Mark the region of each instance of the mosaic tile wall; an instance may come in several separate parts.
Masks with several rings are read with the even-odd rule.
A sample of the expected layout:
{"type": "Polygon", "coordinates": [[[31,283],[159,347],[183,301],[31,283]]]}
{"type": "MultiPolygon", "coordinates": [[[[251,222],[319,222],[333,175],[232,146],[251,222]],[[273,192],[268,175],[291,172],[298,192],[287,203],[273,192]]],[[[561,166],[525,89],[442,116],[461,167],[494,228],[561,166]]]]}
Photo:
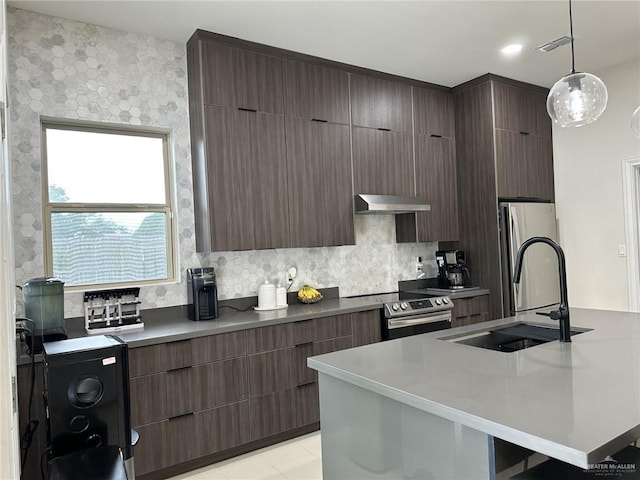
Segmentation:
{"type": "MultiPolygon", "coordinates": [[[[141,287],[143,308],[162,307],[186,303],[185,269],[194,266],[215,266],[221,299],[255,295],[262,280],[284,280],[284,273],[289,266],[296,266],[299,273],[292,289],[307,282],[319,287],[339,286],[343,296],[396,290],[398,280],[415,278],[414,258],[420,255],[426,257],[428,273],[435,274],[435,265],[432,261],[437,243],[397,245],[394,239],[394,220],[392,216],[359,216],[356,220],[356,246],[217,253],[204,255],[195,253],[194,223],[189,136],[185,46],[162,39],[119,31],[17,9],[8,8],[10,143],[12,163],[16,280],[18,285],[30,278],[44,275],[42,223],[40,116],[167,128],[172,132],[176,187],[180,269],[182,276],[181,283],[141,287]]],[[[82,315],[82,293],[70,292],[65,295],[65,315],[69,317],[82,315]]]]}

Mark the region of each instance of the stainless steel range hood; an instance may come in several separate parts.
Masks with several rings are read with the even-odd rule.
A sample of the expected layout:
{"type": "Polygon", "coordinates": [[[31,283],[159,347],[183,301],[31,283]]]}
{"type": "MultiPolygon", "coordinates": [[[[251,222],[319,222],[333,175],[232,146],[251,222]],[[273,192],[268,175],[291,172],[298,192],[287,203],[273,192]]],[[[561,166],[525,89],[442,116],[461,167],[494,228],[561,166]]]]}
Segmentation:
{"type": "Polygon", "coordinates": [[[355,196],[355,209],[357,214],[397,214],[419,212],[429,211],[431,209],[430,205],[420,198],[416,196],[374,195],[376,194],[359,194],[355,196]]]}

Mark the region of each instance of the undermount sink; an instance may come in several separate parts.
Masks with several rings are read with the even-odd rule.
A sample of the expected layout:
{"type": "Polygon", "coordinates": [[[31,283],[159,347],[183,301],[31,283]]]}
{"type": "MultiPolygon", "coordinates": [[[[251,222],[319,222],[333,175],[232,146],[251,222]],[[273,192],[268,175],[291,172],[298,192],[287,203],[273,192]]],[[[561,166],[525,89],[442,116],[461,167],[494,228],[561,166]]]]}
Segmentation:
{"type": "MultiPolygon", "coordinates": [[[[516,323],[494,328],[490,330],[482,330],[466,334],[440,338],[452,342],[481,348],[504,352],[513,352],[559,339],[559,327],[556,326],[521,322],[516,323]]],[[[571,336],[586,332],[592,330],[584,328],[575,327],[571,329],[571,336]]]]}

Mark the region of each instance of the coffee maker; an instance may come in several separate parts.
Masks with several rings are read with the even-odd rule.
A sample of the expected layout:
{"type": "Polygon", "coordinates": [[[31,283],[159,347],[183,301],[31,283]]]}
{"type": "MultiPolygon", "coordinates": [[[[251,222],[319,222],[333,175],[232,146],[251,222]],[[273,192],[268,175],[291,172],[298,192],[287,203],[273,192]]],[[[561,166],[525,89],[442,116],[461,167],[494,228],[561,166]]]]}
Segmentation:
{"type": "Polygon", "coordinates": [[[214,319],[218,317],[218,310],[217,289],[214,267],[203,267],[201,268],[193,268],[187,269],[188,297],[188,317],[192,320],[197,321],[214,319]]]}
{"type": "Polygon", "coordinates": [[[457,289],[464,288],[470,278],[469,271],[466,262],[466,256],[464,250],[452,250],[448,251],[436,251],[436,261],[438,269],[438,288],[457,289]]]}

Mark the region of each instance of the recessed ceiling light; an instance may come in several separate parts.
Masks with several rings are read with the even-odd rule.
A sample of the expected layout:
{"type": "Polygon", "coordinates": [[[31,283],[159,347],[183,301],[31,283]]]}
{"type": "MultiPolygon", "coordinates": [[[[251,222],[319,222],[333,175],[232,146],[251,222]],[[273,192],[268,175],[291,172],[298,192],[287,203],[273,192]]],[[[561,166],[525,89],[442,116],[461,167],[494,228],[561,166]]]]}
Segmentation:
{"type": "Polygon", "coordinates": [[[501,49],[501,52],[506,55],[514,55],[519,53],[522,49],[522,44],[510,44],[512,45],[508,45],[501,49]]]}

